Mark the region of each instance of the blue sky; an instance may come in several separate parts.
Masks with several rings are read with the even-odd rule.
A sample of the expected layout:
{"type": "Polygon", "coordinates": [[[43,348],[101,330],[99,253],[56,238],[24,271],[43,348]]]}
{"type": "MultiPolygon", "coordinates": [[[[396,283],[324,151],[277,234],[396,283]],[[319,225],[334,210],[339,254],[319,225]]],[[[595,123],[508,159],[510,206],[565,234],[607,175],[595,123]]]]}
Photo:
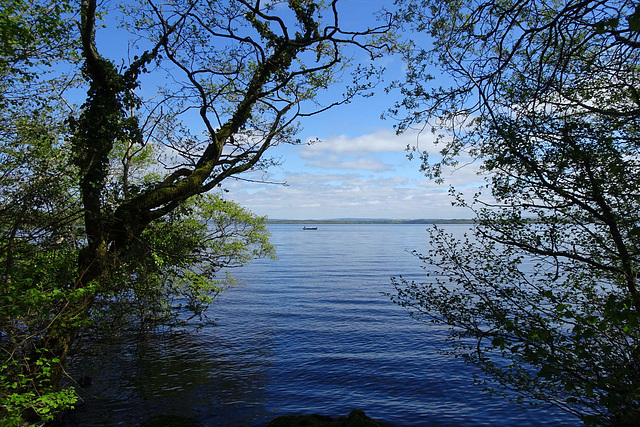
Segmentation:
{"type": "MultiPolygon", "coordinates": [[[[286,184],[262,184],[228,180],[223,186],[230,191],[224,195],[260,215],[266,215],[273,219],[389,218],[394,219],[439,218],[469,218],[473,216],[470,210],[451,206],[452,198],[448,193],[450,186],[472,195],[484,181],[477,175],[478,163],[464,164],[458,169],[445,171],[443,184],[438,184],[424,176],[420,169],[420,160],[408,160],[406,147],[418,144],[420,149],[429,152],[431,158],[437,158],[438,147],[433,144],[433,136],[429,130],[422,132],[415,130],[396,135],[393,119],[382,119],[380,115],[393,105],[395,95],[387,95],[383,89],[387,83],[383,83],[373,97],[355,101],[302,121],[301,141],[321,140],[312,144],[278,146],[270,150],[270,155],[280,159],[282,164],[263,173],[255,174],[254,179],[286,184]]],[[[403,67],[401,60],[397,58],[388,63],[387,82],[402,75],[403,67]]]]}
{"type": "MultiPolygon", "coordinates": [[[[316,144],[288,145],[271,148],[267,155],[280,159],[281,165],[246,177],[258,181],[265,180],[276,184],[230,180],[224,181],[224,197],[237,202],[259,215],[265,215],[273,219],[391,218],[396,219],[441,218],[469,218],[474,215],[469,210],[452,207],[448,191],[451,184],[472,194],[483,181],[476,175],[477,165],[473,164],[445,174],[445,184],[436,184],[421,173],[419,160],[408,161],[405,148],[419,141],[420,149],[436,154],[430,132],[409,132],[396,136],[393,119],[383,120],[380,116],[392,106],[398,95],[385,93],[384,88],[394,79],[402,78],[404,66],[400,57],[387,57],[382,59],[387,71],[384,82],[378,86],[376,96],[359,99],[302,121],[300,139],[304,141],[320,139],[316,144]]],[[[364,24],[377,25],[373,14],[389,1],[377,0],[344,0],[338,3],[341,8],[341,26],[361,30],[364,24]]],[[[123,48],[128,41],[116,39],[117,33],[111,30],[98,30],[98,37],[106,37],[106,54],[113,58],[128,54],[123,48]]],[[[336,86],[323,95],[327,99],[336,99],[343,90],[336,86]]],[[[192,129],[197,134],[204,129],[192,129]]]]}
{"type": "MultiPolygon", "coordinates": [[[[440,185],[424,177],[419,171],[419,162],[407,160],[404,150],[407,144],[415,142],[416,135],[409,133],[397,137],[389,122],[377,125],[375,119],[367,119],[372,124],[369,128],[354,136],[329,130],[315,133],[307,127],[305,135],[321,137],[322,142],[312,145],[277,147],[272,154],[281,155],[284,164],[254,178],[286,183],[288,185],[250,183],[238,181],[227,181],[224,186],[230,191],[224,196],[239,203],[260,215],[267,215],[273,219],[385,218],[400,219],[433,218],[468,218],[472,216],[470,210],[451,207],[452,198],[448,194],[449,184],[472,193],[480,184],[474,164],[446,174],[446,182],[440,185]]],[[[357,121],[356,114],[348,109],[342,116],[353,116],[357,121]]],[[[424,147],[428,136],[422,135],[420,145],[424,147]]]]}
{"type": "MultiPolygon", "coordinates": [[[[403,76],[403,64],[400,58],[384,58],[387,72],[384,83],[380,85],[375,96],[354,101],[303,121],[300,137],[304,141],[320,138],[320,142],[310,145],[274,147],[269,155],[281,158],[282,165],[256,175],[255,179],[286,183],[286,185],[249,183],[241,181],[226,181],[224,187],[230,191],[224,197],[235,201],[260,215],[266,215],[273,219],[389,218],[396,219],[439,218],[468,218],[473,216],[470,210],[452,207],[448,191],[451,184],[472,194],[483,181],[476,175],[477,165],[472,164],[455,171],[447,171],[445,183],[438,185],[428,179],[419,171],[420,165],[418,160],[409,161],[405,148],[409,145],[415,145],[419,138],[420,149],[436,154],[430,132],[409,132],[398,136],[393,128],[394,120],[379,118],[393,103],[397,94],[387,95],[383,89],[391,81],[403,76]]],[[[361,21],[385,2],[360,0],[345,0],[344,22],[361,21]]]]}

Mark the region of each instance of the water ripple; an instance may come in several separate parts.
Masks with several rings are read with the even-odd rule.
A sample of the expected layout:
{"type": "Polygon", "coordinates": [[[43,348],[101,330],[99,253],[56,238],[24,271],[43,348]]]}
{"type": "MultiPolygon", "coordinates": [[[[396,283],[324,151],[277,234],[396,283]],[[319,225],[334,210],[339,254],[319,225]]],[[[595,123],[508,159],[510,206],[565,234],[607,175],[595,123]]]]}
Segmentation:
{"type": "Polygon", "coordinates": [[[417,260],[407,250],[424,251],[428,240],[423,226],[371,225],[340,225],[322,226],[314,233],[302,232],[298,226],[272,225],[273,241],[278,249],[278,261],[259,260],[232,272],[238,279],[238,285],[224,294],[211,310],[211,315],[218,319],[217,326],[204,328],[197,333],[151,338],[148,345],[128,346],[101,352],[78,363],[82,370],[95,378],[86,406],[67,424],[100,426],[135,425],[161,412],[195,418],[204,426],[261,426],[276,416],[287,413],[322,413],[335,416],[345,415],[353,408],[363,409],[370,416],[397,426],[496,426],[580,425],[577,420],[556,410],[545,408],[528,410],[484,393],[473,384],[474,368],[441,353],[445,344],[446,328],[416,322],[381,294],[392,290],[389,277],[401,274],[418,279],[424,274],[417,260]]]}

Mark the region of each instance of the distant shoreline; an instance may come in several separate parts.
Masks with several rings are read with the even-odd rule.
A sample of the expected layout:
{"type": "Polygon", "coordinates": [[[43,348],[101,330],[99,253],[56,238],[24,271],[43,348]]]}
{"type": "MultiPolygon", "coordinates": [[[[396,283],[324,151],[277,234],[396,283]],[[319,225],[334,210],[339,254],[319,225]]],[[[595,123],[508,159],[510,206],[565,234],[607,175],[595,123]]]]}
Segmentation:
{"type": "Polygon", "coordinates": [[[407,220],[387,219],[339,219],[317,220],[299,220],[277,219],[269,219],[268,224],[348,224],[474,224],[474,219],[411,219],[407,220]]]}

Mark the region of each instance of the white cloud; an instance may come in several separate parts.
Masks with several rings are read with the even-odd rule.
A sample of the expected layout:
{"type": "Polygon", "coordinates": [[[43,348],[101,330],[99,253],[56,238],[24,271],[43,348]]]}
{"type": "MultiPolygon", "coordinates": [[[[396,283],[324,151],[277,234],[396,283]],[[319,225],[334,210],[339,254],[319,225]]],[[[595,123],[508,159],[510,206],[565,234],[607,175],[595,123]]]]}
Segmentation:
{"type": "MultiPolygon", "coordinates": [[[[410,219],[421,218],[467,218],[473,215],[469,210],[452,207],[452,199],[448,192],[450,184],[462,189],[477,187],[482,178],[476,175],[479,164],[473,163],[444,172],[445,184],[440,184],[427,180],[419,170],[419,161],[408,161],[403,150],[407,144],[416,144],[416,133],[397,136],[389,129],[353,138],[342,136],[328,139],[316,145],[282,147],[283,165],[260,177],[270,181],[287,182],[287,186],[258,184],[239,181],[227,187],[230,191],[227,196],[260,215],[267,215],[272,218],[303,219],[323,219],[353,217],[410,219]]],[[[435,152],[427,134],[423,133],[420,140],[420,149],[428,148],[435,152]]]]}
{"type": "Polygon", "coordinates": [[[424,132],[420,134],[412,131],[398,135],[391,129],[383,129],[374,133],[351,138],[343,135],[322,139],[318,142],[306,146],[299,154],[302,158],[311,158],[319,155],[323,153],[333,153],[345,155],[363,155],[367,153],[394,152],[402,152],[406,150],[407,146],[415,146],[417,142],[422,150],[435,151],[433,147],[433,137],[430,133],[424,132]]]}
{"type": "Polygon", "coordinates": [[[309,173],[292,173],[287,176],[287,183],[293,186],[299,184],[306,185],[312,183],[317,183],[340,182],[347,179],[357,179],[361,176],[355,173],[345,174],[331,174],[309,173]]]}
{"type": "Polygon", "coordinates": [[[340,157],[334,155],[332,156],[320,156],[307,162],[308,165],[314,167],[322,169],[335,169],[358,170],[364,170],[380,172],[389,170],[393,168],[391,165],[384,163],[372,158],[359,158],[352,160],[341,159],[340,157]]]}
{"type": "Polygon", "coordinates": [[[468,163],[460,162],[462,163],[455,167],[449,167],[443,168],[441,177],[445,181],[442,183],[437,183],[435,180],[425,179],[418,182],[417,185],[423,188],[434,188],[446,186],[447,187],[451,186],[455,187],[478,186],[484,183],[485,175],[478,174],[481,163],[468,161],[468,163]]]}
{"type": "Polygon", "coordinates": [[[448,187],[421,188],[404,177],[379,178],[369,179],[348,174],[343,176],[334,174],[321,175],[307,174],[297,174],[286,177],[291,186],[259,185],[254,183],[251,190],[239,188],[232,190],[228,196],[259,214],[277,218],[301,219],[310,218],[320,219],[349,217],[390,218],[408,219],[413,218],[445,218],[470,216],[468,212],[452,209],[450,197],[447,193],[448,187]]]}

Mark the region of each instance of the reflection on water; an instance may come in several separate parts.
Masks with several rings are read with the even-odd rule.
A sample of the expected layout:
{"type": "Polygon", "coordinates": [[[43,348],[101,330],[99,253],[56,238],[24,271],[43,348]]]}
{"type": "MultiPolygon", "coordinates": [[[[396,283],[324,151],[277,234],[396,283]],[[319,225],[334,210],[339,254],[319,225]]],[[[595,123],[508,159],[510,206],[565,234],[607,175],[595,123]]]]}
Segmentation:
{"type": "Polygon", "coordinates": [[[500,425],[579,425],[576,419],[549,408],[527,410],[486,394],[473,385],[474,369],[440,352],[447,332],[440,326],[418,323],[380,294],[391,291],[390,276],[402,275],[419,280],[423,273],[417,259],[406,252],[414,249],[424,252],[428,239],[423,226],[377,225],[323,225],[315,231],[302,231],[301,226],[279,225],[271,227],[279,260],[259,260],[233,272],[241,284],[222,295],[210,314],[218,323],[194,332],[149,336],[137,344],[95,345],[92,356],[75,362],[74,370],[93,377],[93,383],[87,390],[86,405],[68,421],[67,426],[137,426],[161,413],[191,418],[206,426],[260,426],[279,415],[290,413],[320,413],[335,416],[348,414],[352,408],[363,409],[369,416],[397,426],[500,425]]]}
{"type": "Polygon", "coordinates": [[[93,346],[91,356],[81,361],[83,369],[81,373],[92,378],[92,384],[83,391],[84,407],[66,420],[66,426],[137,425],[159,414],[169,414],[206,421],[205,425],[253,425],[256,419],[264,418],[266,412],[264,408],[267,368],[270,359],[268,342],[253,341],[255,348],[238,351],[212,339],[206,341],[194,331],[147,336],[137,342],[100,344],[93,346]]]}

